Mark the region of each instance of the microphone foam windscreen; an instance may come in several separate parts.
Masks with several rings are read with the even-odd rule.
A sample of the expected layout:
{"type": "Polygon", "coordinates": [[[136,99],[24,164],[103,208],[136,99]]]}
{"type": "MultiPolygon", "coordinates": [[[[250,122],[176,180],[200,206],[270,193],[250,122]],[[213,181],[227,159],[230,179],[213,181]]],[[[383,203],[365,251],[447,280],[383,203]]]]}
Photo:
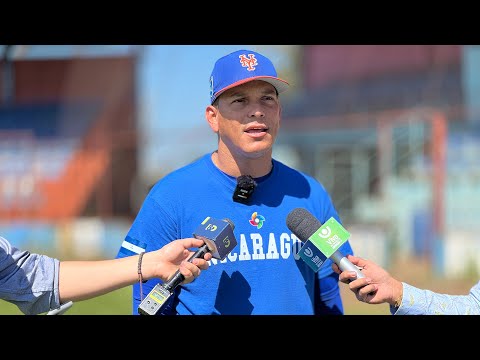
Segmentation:
{"type": "Polygon", "coordinates": [[[248,175],[242,175],[237,178],[237,185],[242,188],[248,190],[253,190],[256,186],[257,185],[255,181],[252,176],[248,175]]]}
{"type": "Polygon", "coordinates": [[[321,223],[307,210],[303,208],[296,208],[288,214],[286,221],[287,226],[299,239],[305,242],[321,227],[321,223]]]}

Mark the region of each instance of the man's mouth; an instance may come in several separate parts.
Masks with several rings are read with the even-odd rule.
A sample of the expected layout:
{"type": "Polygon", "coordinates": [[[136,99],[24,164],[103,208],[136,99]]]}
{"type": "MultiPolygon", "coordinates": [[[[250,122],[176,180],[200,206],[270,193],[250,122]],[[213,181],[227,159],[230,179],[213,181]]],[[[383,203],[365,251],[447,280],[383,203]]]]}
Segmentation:
{"type": "Polygon", "coordinates": [[[268,128],[262,127],[253,127],[246,130],[245,131],[245,132],[250,133],[261,133],[268,132],[268,128]]]}

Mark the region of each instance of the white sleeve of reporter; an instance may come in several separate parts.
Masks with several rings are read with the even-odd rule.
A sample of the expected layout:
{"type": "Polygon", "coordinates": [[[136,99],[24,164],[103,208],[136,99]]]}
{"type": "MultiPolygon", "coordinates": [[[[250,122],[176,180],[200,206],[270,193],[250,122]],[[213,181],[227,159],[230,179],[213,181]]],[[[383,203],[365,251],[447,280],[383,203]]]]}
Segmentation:
{"type": "Polygon", "coordinates": [[[25,314],[29,315],[43,313],[60,306],[58,289],[59,287],[59,268],[60,264],[59,260],[44,255],[32,254],[28,251],[20,250],[11,245],[6,239],[0,237],[0,298],[14,304],[25,314]]]}
{"type": "Polygon", "coordinates": [[[398,308],[390,307],[391,313],[395,315],[480,315],[480,281],[471,288],[468,295],[453,295],[437,293],[429,290],[425,290],[417,288],[406,283],[403,283],[403,296],[401,304],[398,308]]]}

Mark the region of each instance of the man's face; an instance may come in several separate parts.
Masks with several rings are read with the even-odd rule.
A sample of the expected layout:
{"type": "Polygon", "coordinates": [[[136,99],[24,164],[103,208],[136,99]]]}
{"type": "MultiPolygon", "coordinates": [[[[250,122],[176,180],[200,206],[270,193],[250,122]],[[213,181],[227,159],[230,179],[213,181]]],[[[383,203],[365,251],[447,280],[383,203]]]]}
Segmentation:
{"type": "Polygon", "coordinates": [[[269,83],[259,80],[245,83],[228,90],[219,96],[218,103],[218,109],[213,121],[209,121],[211,128],[219,134],[219,151],[224,144],[232,154],[242,155],[251,158],[258,158],[265,154],[270,154],[280,126],[281,107],[275,88],[269,83]]]}

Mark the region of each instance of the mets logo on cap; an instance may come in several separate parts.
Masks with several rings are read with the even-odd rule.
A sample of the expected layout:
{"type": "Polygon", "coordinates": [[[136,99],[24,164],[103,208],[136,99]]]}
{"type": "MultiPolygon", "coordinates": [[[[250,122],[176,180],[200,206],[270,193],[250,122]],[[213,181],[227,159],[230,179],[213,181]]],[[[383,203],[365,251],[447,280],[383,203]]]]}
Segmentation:
{"type": "Polygon", "coordinates": [[[255,70],[255,66],[258,65],[257,59],[256,59],[254,54],[248,54],[248,58],[243,54],[241,55],[239,55],[240,63],[243,66],[241,67],[246,67],[248,71],[253,71],[255,70]]]}

